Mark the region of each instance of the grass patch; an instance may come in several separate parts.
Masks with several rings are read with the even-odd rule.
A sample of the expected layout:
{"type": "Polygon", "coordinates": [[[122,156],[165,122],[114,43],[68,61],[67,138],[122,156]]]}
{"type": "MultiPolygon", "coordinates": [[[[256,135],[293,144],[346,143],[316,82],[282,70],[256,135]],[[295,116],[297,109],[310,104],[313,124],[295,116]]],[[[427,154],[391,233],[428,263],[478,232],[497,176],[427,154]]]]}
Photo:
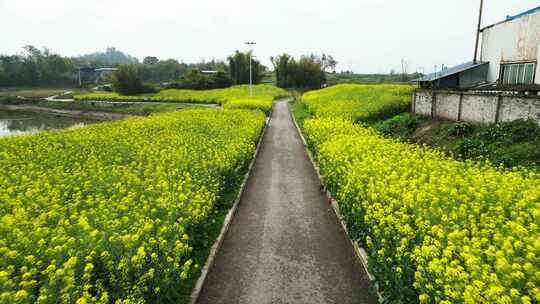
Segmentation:
{"type": "Polygon", "coordinates": [[[384,135],[398,138],[402,140],[408,140],[412,136],[415,130],[426,120],[420,117],[411,115],[408,113],[403,113],[387,120],[372,125],[372,127],[384,135]]]}
{"type": "Polygon", "coordinates": [[[371,126],[384,135],[415,143],[427,145],[440,148],[458,159],[466,160],[489,161],[494,165],[510,168],[520,166],[536,169],[540,169],[540,127],[533,121],[518,120],[489,125],[478,125],[461,122],[435,121],[405,113],[371,126]]]}
{"type": "Polygon", "coordinates": [[[56,95],[62,94],[66,91],[76,91],[79,89],[67,88],[13,88],[11,89],[0,89],[0,97],[12,96],[13,97],[20,96],[24,98],[31,99],[41,99],[56,95]]]}
{"type": "Polygon", "coordinates": [[[303,125],[305,120],[313,117],[313,115],[312,114],[304,103],[298,101],[294,101],[294,102],[289,103],[291,110],[296,121],[300,128],[303,128],[303,125]]]}

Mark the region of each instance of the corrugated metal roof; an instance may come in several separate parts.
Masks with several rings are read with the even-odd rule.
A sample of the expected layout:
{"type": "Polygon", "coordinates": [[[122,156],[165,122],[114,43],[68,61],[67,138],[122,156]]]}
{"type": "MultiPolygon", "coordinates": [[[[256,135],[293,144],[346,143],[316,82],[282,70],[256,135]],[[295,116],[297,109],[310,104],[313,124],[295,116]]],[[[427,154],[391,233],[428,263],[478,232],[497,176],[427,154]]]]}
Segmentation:
{"type": "Polygon", "coordinates": [[[517,19],[528,15],[534,13],[538,11],[540,11],[540,6],[537,7],[513,16],[508,15],[506,19],[497,23],[487,26],[481,29],[481,31],[485,31],[484,30],[503,23],[517,19]]]}
{"type": "Polygon", "coordinates": [[[116,71],[119,69],[117,68],[98,68],[94,70],[97,72],[110,71],[116,71]]]}
{"type": "Polygon", "coordinates": [[[487,62],[478,62],[474,63],[473,61],[469,62],[452,67],[439,72],[428,74],[420,78],[413,80],[413,82],[427,82],[436,80],[449,76],[465,71],[471,69],[487,64],[489,63],[487,62]]]}

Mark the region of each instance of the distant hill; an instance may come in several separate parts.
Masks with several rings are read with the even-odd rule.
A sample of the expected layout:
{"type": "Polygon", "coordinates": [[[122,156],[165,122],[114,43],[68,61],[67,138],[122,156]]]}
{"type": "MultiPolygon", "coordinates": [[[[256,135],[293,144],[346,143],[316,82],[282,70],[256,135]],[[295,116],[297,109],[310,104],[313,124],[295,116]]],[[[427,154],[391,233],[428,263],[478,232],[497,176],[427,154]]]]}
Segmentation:
{"type": "Polygon", "coordinates": [[[140,63],[138,59],[130,55],[124,53],[120,51],[113,47],[108,47],[105,52],[97,52],[84,55],[77,57],[71,58],[82,66],[103,67],[112,67],[124,64],[135,64],[140,63]]]}

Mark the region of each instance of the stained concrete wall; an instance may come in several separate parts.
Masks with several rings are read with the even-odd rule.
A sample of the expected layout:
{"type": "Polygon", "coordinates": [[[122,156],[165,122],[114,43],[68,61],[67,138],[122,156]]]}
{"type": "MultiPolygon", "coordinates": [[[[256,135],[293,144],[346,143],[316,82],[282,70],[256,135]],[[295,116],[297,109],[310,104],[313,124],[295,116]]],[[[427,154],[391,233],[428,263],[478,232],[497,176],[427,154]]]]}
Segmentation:
{"type": "Polygon", "coordinates": [[[420,115],[431,116],[432,114],[432,96],[431,92],[427,91],[424,91],[424,92],[417,94],[414,95],[413,111],[418,114],[420,115]]]}
{"type": "MultiPolygon", "coordinates": [[[[470,95],[468,94],[463,96],[461,115],[461,120],[470,122],[487,124],[495,122],[496,116],[498,99],[497,96],[483,95],[470,95]]],[[[443,103],[446,101],[442,100],[439,102],[443,103]]]]}
{"type": "Polygon", "coordinates": [[[435,112],[436,116],[442,118],[450,120],[458,120],[459,109],[460,95],[449,93],[441,93],[436,96],[437,100],[444,100],[444,102],[437,102],[437,106],[435,108],[435,112]]]}
{"type": "Polygon", "coordinates": [[[413,112],[419,115],[428,116],[450,120],[485,124],[522,119],[530,119],[535,121],[540,125],[540,96],[527,96],[499,94],[476,92],[442,91],[420,90],[416,90],[413,94],[413,112]]]}

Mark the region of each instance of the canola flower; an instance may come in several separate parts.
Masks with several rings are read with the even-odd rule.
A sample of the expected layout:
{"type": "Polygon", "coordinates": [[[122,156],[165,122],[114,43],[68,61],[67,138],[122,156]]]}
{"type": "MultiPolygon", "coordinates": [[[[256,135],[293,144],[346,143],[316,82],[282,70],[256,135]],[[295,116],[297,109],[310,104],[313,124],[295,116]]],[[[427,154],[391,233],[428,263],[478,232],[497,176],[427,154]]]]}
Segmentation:
{"type": "Polygon", "coordinates": [[[369,267],[381,286],[385,297],[394,302],[408,303],[540,303],[540,174],[523,169],[507,171],[484,164],[457,161],[447,157],[442,152],[422,146],[411,145],[384,138],[371,129],[355,124],[338,114],[336,118],[323,118],[309,119],[304,122],[304,132],[320,166],[324,184],[336,197],[352,237],[366,246],[370,254],[369,267]]]}
{"type": "Polygon", "coordinates": [[[246,97],[244,98],[239,98],[228,100],[223,106],[224,108],[229,109],[240,109],[259,110],[263,111],[265,114],[269,115],[272,109],[273,103],[273,99],[266,97],[246,97]]]}
{"type": "Polygon", "coordinates": [[[411,105],[411,97],[413,86],[409,85],[384,84],[378,85],[352,84],[339,84],[327,88],[308,92],[302,96],[301,100],[316,117],[340,117],[354,121],[364,121],[374,119],[388,118],[398,114],[406,110],[411,105]]]}
{"type": "Polygon", "coordinates": [[[133,118],[71,130],[43,132],[0,139],[0,299],[0,303],[110,303],[177,302],[186,291],[185,282],[197,273],[199,267],[196,257],[201,255],[201,243],[208,242],[205,227],[212,221],[220,198],[226,187],[239,180],[252,157],[265,120],[264,113],[244,110],[190,109],[143,118],[133,118]]]}
{"type": "MultiPolygon", "coordinates": [[[[241,99],[245,100],[250,97],[249,85],[237,85],[229,88],[222,89],[202,90],[197,90],[171,89],[163,90],[152,96],[125,96],[117,93],[103,92],[98,92],[75,95],[75,100],[106,101],[144,101],[167,102],[200,103],[215,103],[223,105],[230,100],[241,99]]],[[[286,96],[289,94],[284,90],[271,85],[260,84],[253,86],[253,100],[266,99],[273,100],[277,98],[286,96]]],[[[253,104],[244,101],[243,104],[250,108],[254,108],[253,104]]],[[[266,109],[266,102],[262,107],[266,109]]],[[[254,104],[261,104],[258,101],[254,104]]],[[[239,106],[234,107],[239,109],[239,106]]]]}

